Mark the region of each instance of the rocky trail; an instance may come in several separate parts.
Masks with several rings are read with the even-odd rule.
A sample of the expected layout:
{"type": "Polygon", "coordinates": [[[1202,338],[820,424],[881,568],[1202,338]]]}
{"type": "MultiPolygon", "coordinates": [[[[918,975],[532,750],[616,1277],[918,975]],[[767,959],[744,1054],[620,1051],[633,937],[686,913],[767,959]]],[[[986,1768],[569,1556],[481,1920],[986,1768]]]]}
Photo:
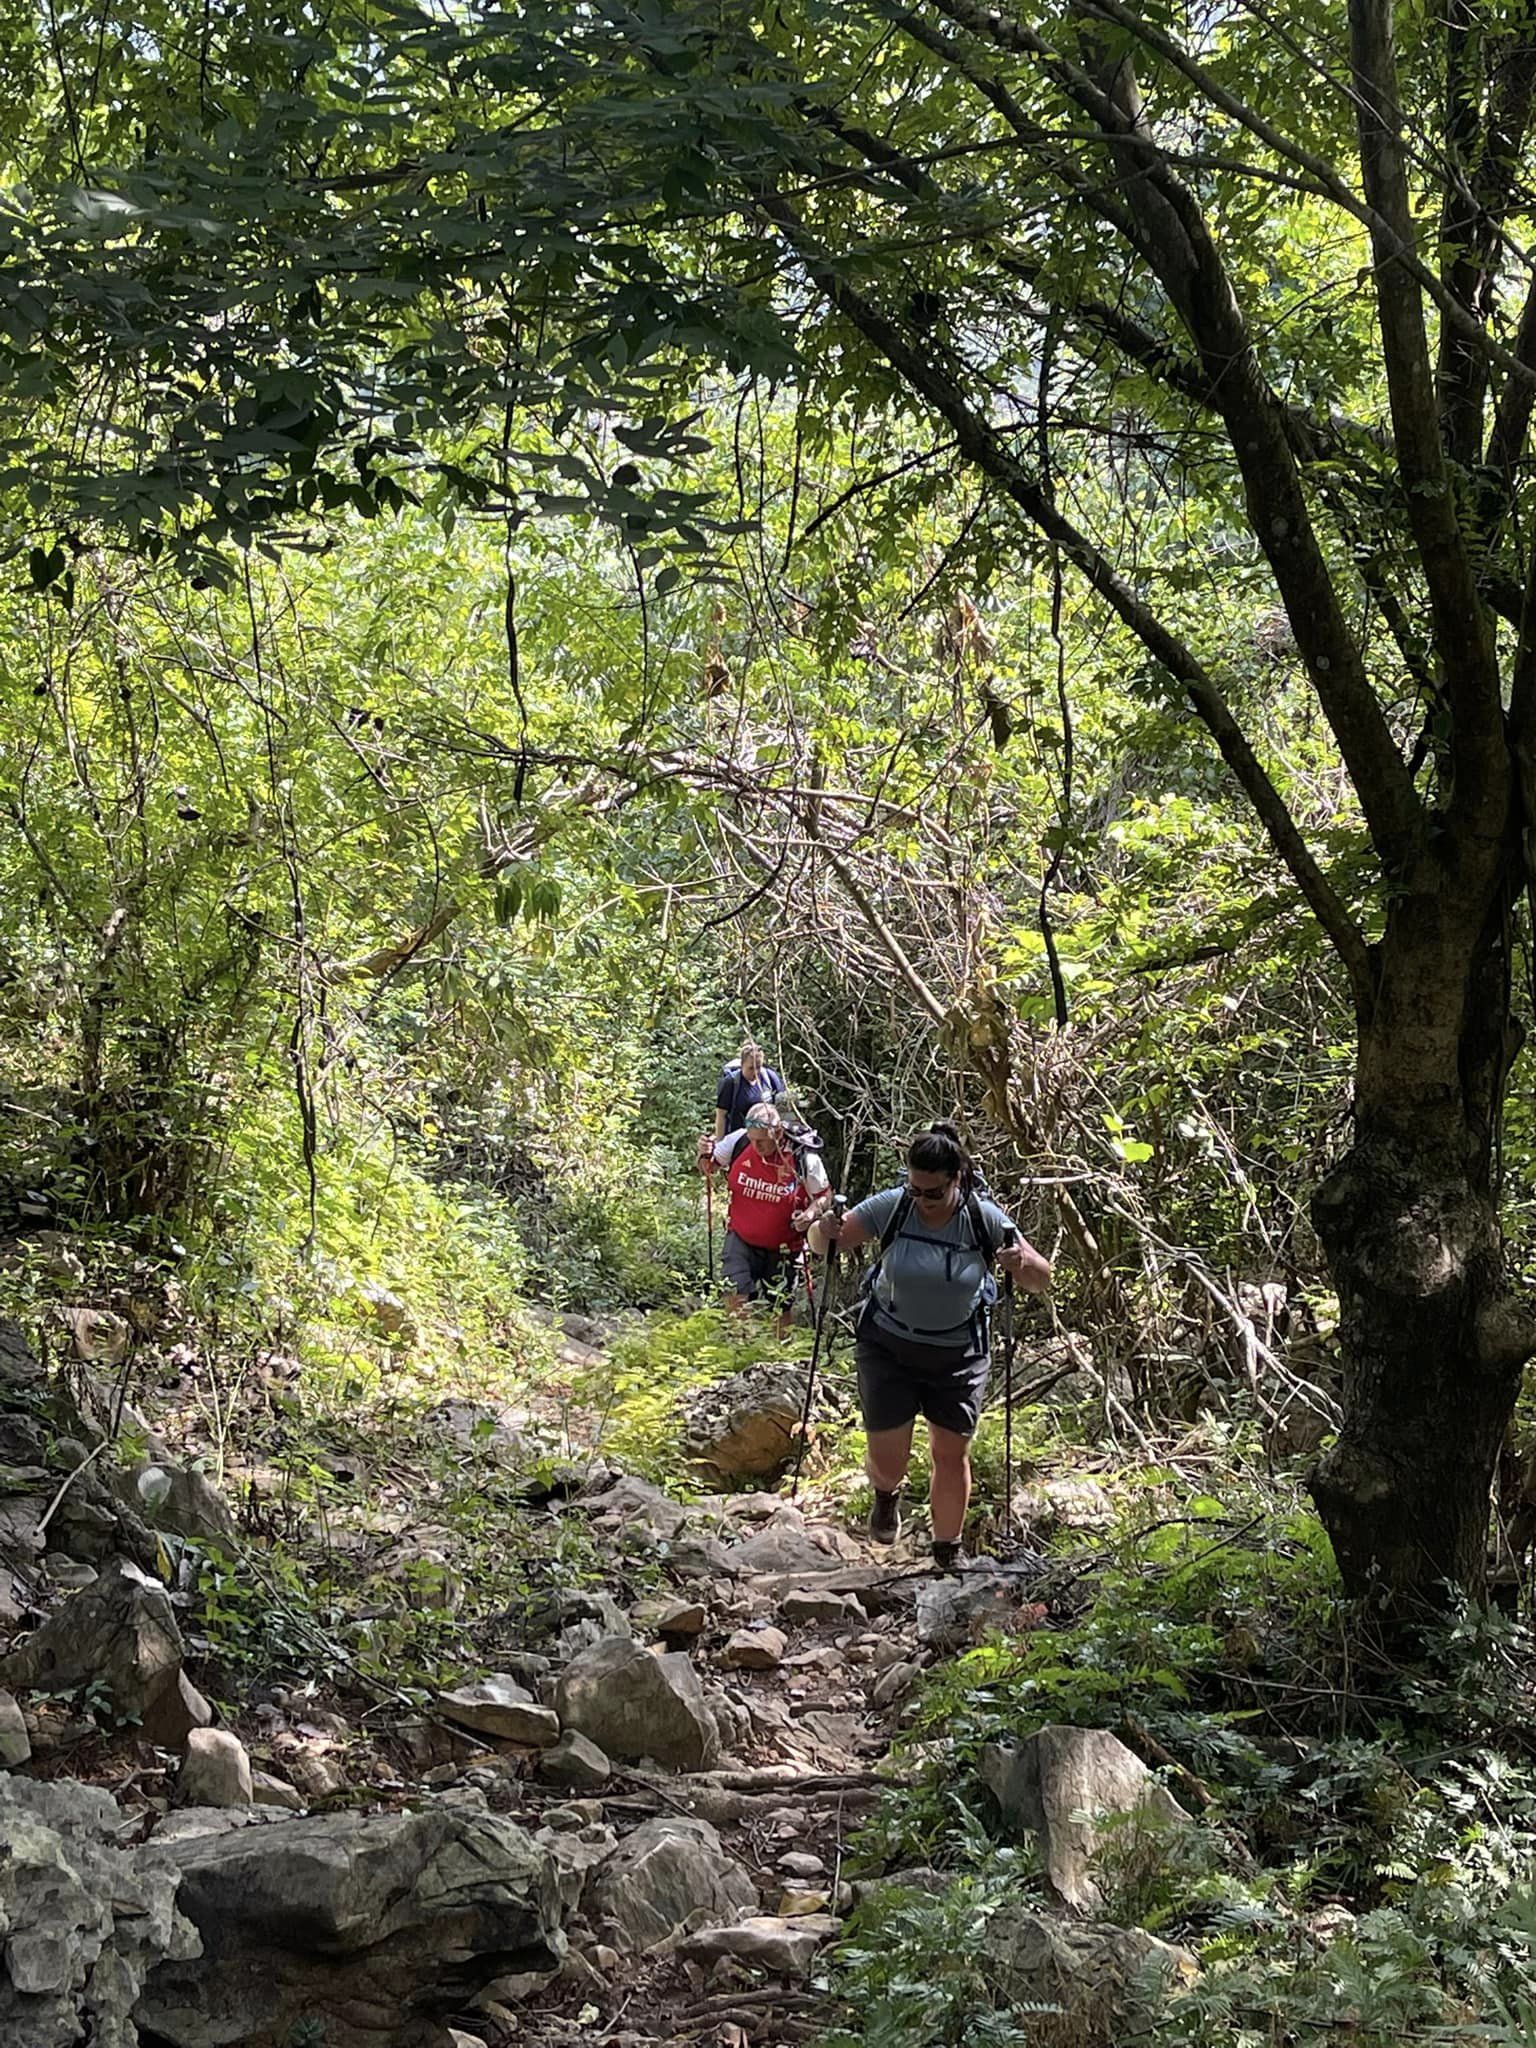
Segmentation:
{"type": "MultiPolygon", "coordinates": [[[[221,1724],[186,1670],[191,1658],[161,1539],[80,1458],[61,1491],[45,1451],[65,1425],[90,1435],[10,1336],[7,1366],[33,1399],[7,1411],[0,1592],[12,1591],[10,1650],[0,1658],[1,2040],[18,2048],[64,2048],[83,2037],[106,2048],[458,2048],[697,2041],[718,2048],[772,2048],[859,2024],[840,2004],[826,1962],[852,1912],[888,1876],[850,1844],[921,1750],[890,1754],[924,1668],[987,1635],[1045,1627],[1073,1577],[1032,1552],[936,1577],[913,1533],[884,1551],[859,1540],[840,1517],[765,1491],[716,1493],[685,1502],[598,1460],[556,1468],[522,1490],[522,1513],[581,1525],[604,1581],[558,1593],[422,1707],[270,1685],[221,1724]],[[119,1731],[86,1716],[94,1686],[119,1731]],[[624,1598],[637,1570],[651,1590],[624,1598]]],[[[1172,1802],[1138,1758],[1107,1733],[1048,1729],[983,1761],[1006,1824],[1037,1842],[1061,1912],[1024,1911],[989,1931],[999,1977],[1017,1997],[1105,2012],[1129,2000],[1149,1958],[1167,1976],[1191,1965],[1147,1934],[1094,1924],[1090,1814],[1172,1802]]],[[[900,1882],[919,1891],[945,1881],[927,1868],[905,1868],[900,1882]]]]}

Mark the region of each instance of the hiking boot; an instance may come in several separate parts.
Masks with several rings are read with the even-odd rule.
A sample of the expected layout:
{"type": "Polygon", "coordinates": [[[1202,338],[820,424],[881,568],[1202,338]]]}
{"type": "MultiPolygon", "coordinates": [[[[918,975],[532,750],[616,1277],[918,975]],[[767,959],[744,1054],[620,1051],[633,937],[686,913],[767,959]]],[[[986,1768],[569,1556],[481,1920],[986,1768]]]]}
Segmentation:
{"type": "Polygon", "coordinates": [[[935,1540],[930,1548],[935,1569],[942,1573],[957,1572],[963,1565],[965,1561],[961,1540],[950,1541],[935,1540]]]}
{"type": "Polygon", "coordinates": [[[887,1491],[875,1489],[867,1527],[869,1537],[874,1542],[888,1544],[895,1541],[900,1529],[899,1490],[887,1491]]]}

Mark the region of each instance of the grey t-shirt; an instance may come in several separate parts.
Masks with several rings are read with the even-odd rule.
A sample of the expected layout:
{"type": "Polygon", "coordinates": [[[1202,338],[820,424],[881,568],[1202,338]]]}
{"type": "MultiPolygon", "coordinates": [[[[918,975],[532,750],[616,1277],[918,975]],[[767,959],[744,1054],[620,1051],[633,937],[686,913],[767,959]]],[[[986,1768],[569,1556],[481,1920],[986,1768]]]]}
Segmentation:
{"type": "MultiPolygon", "coordinates": [[[[992,1261],[976,1240],[966,1202],[961,1202],[944,1224],[932,1229],[923,1222],[917,1205],[911,1202],[900,1233],[885,1254],[870,1293],[874,1323],[895,1335],[944,1348],[956,1348],[973,1342],[975,1310],[997,1298],[992,1261]]],[[[898,1187],[869,1197],[849,1213],[877,1243],[906,1192],[898,1187]]],[[[1013,1221],[987,1197],[976,1198],[996,1253],[1013,1221]]]]}

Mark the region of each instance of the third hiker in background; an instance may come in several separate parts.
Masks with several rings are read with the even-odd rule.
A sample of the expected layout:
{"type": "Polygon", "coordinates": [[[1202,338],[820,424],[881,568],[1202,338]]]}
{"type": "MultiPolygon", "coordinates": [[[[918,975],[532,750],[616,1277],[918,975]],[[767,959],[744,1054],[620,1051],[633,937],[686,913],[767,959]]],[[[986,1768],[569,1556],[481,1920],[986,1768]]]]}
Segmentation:
{"type": "Polygon", "coordinates": [[[772,1105],[784,1088],[782,1077],[765,1063],[760,1049],[754,1041],[748,1040],[742,1044],[737,1060],[723,1068],[718,1089],[715,1122],[715,1137],[717,1141],[746,1126],[749,1111],[759,1105],[772,1105]]]}
{"type": "MultiPolygon", "coordinates": [[[[899,1494],[909,1464],[916,1417],[927,1420],[932,1458],[930,1501],[934,1562],[943,1570],[957,1566],[971,1483],[969,1447],[980,1416],[989,1370],[989,1311],[998,1294],[993,1268],[999,1264],[1028,1293],[1044,1292],[1051,1279],[1051,1263],[1021,1236],[1007,1213],[977,1189],[974,1167],[953,1123],[937,1122],[914,1138],[908,1150],[906,1183],[869,1197],[849,1211],[834,1239],[841,1250],[876,1241],[880,1255],[869,1275],[855,1342],[860,1401],[867,1437],[866,1467],[875,1494],[868,1532],[876,1542],[893,1542],[900,1528],[899,1494]]],[[[833,1241],[833,1226],[824,1222],[813,1241],[833,1241]]]]}

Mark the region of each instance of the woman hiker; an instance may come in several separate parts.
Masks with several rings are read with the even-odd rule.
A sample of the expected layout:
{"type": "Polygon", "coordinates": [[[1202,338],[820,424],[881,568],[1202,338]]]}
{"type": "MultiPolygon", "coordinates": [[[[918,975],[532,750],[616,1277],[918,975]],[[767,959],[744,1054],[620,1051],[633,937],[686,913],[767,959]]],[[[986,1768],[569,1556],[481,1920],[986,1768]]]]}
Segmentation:
{"type": "Polygon", "coordinates": [[[772,1103],[785,1086],[781,1076],[764,1062],[760,1047],[749,1039],[742,1044],[737,1060],[723,1068],[718,1085],[714,1135],[717,1141],[743,1128],[753,1106],[772,1103]]]}
{"type": "Polygon", "coordinates": [[[855,1354],[867,1446],[866,1468],[875,1493],[868,1533],[875,1542],[892,1543],[900,1528],[899,1495],[910,1459],[915,1421],[919,1413],[927,1420],[932,1458],[930,1502],[933,1561],[950,1571],[961,1561],[961,1536],[971,1488],[969,1449],[984,1398],[989,1368],[988,1308],[996,1298],[995,1262],[1029,1293],[1043,1292],[1051,1282],[1051,1264],[1017,1232],[1011,1218],[991,1199],[976,1192],[976,1172],[953,1123],[939,1122],[917,1135],[908,1149],[906,1184],[872,1195],[847,1213],[839,1232],[831,1221],[819,1223],[813,1244],[835,1241],[843,1250],[874,1241],[881,1247],[856,1331],[855,1354]]]}
{"type": "Polygon", "coordinates": [[[797,1149],[788,1137],[778,1110],[769,1102],[748,1110],[744,1129],[714,1140],[706,1134],[699,1139],[697,1163],[702,1172],[724,1169],[729,1191],[727,1226],[720,1266],[729,1288],[728,1305],[739,1313],[751,1299],[774,1298],[777,1304],[776,1332],[783,1337],[791,1324],[787,1297],[807,1229],[830,1204],[830,1187],[824,1166],[817,1152],[797,1149]]]}

